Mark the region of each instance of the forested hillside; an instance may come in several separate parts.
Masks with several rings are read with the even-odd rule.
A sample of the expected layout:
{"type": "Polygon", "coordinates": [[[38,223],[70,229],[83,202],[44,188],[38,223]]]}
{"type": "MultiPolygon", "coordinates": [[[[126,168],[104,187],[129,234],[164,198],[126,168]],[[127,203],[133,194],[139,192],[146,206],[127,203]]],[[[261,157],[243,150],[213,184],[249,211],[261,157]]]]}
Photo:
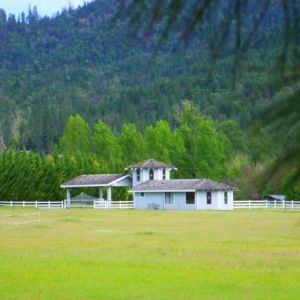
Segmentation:
{"type": "MultiPolygon", "coordinates": [[[[24,150],[19,156],[28,163],[26,151],[43,152],[42,158],[32,153],[32,159],[46,166],[55,166],[62,152],[65,158],[64,165],[68,171],[56,177],[55,182],[60,182],[69,176],[91,171],[118,171],[126,163],[133,163],[135,158],[144,158],[144,156],[125,158],[124,153],[130,154],[119,141],[104,160],[103,153],[93,150],[101,138],[95,138],[98,131],[103,133],[104,127],[113,131],[107,141],[123,139],[124,123],[135,128],[141,137],[151,140],[151,130],[162,124],[175,133],[181,128],[181,139],[185,137],[181,117],[187,102],[193,108],[190,117],[200,112],[203,119],[212,119],[212,131],[217,133],[220,144],[217,152],[208,152],[208,158],[217,157],[219,171],[212,164],[204,166],[205,158],[199,158],[200,152],[205,155],[205,150],[198,149],[188,160],[186,155],[166,155],[148,147],[143,153],[158,159],[169,161],[178,159],[178,167],[182,167],[182,172],[175,176],[197,176],[210,177],[241,185],[241,197],[265,192],[268,188],[259,186],[253,179],[278,155],[284,151],[295,138],[293,128],[282,127],[275,133],[270,133],[268,128],[256,133],[248,133],[252,118],[264,110],[281,96],[290,93],[287,88],[279,96],[271,86],[273,60],[278,52],[279,36],[283,16],[277,11],[276,1],[263,23],[238,71],[234,72],[234,58],[232,46],[235,42],[230,32],[225,36],[227,48],[213,65],[208,49],[208,31],[197,32],[184,41],[178,39],[180,28],[173,31],[166,43],[159,42],[163,26],[158,22],[148,34],[129,37],[128,15],[117,15],[119,1],[97,0],[76,9],[70,8],[52,17],[40,17],[37,10],[33,9],[17,17],[11,15],[7,16],[4,10],[0,11],[0,147],[14,149],[2,153],[2,170],[6,170],[5,164],[6,156],[11,158],[10,162],[15,166],[14,150],[24,150]],[[71,153],[66,131],[69,125],[68,119],[78,114],[85,120],[87,128],[93,128],[93,133],[84,144],[87,149],[82,149],[77,153],[71,153]],[[72,161],[72,157],[86,156],[86,161],[95,161],[94,167],[66,167],[72,161]],[[167,123],[155,123],[163,118],[167,123]],[[108,166],[102,165],[105,161],[109,162],[108,166]],[[43,155],[52,154],[51,158],[43,155]]],[[[272,185],[283,191],[283,184],[289,173],[279,175],[272,185]]],[[[254,10],[243,22],[250,25],[257,16],[254,10]]],[[[19,198],[14,192],[3,191],[2,196],[19,198]]],[[[41,192],[41,198],[47,198],[51,194],[41,192]]],[[[52,197],[62,197],[56,189],[52,197]]],[[[3,184],[9,184],[2,173],[3,184]]],[[[190,151],[188,142],[184,151],[190,151]]]]}
{"type": "Polygon", "coordinates": [[[213,74],[209,76],[210,67],[205,39],[200,33],[191,38],[188,45],[172,40],[160,47],[156,55],[153,54],[155,49],[160,25],[156,26],[154,33],[149,37],[139,37],[129,40],[126,27],[127,17],[122,17],[112,24],[111,20],[116,11],[116,1],[96,1],[75,10],[71,8],[52,18],[40,18],[37,11],[33,9],[17,18],[0,11],[0,76],[1,124],[0,133],[6,146],[10,145],[15,137],[19,144],[29,149],[48,152],[57,142],[70,115],[80,113],[92,126],[100,117],[117,131],[125,121],[136,123],[141,129],[161,118],[166,119],[175,124],[174,113],[184,99],[190,100],[206,115],[220,120],[235,118],[242,127],[247,123],[251,117],[267,106],[273,95],[265,87],[269,74],[251,70],[255,67],[268,66],[276,47],[276,35],[271,29],[276,27],[272,18],[264,25],[270,30],[263,33],[264,39],[257,39],[256,46],[249,54],[248,61],[250,65],[236,83],[236,88],[232,90],[232,61],[230,49],[225,57],[221,58],[213,74]]]}

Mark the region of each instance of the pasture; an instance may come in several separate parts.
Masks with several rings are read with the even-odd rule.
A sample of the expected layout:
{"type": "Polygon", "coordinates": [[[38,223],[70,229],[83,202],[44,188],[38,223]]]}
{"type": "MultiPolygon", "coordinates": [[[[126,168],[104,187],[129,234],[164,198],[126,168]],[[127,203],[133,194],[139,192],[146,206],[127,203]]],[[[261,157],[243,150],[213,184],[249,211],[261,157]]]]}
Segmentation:
{"type": "Polygon", "coordinates": [[[265,210],[249,210],[224,212],[216,211],[153,211],[72,209],[74,210],[39,210],[24,208],[0,208],[0,299],[42,300],[51,299],[185,299],[300,299],[300,213],[265,210]]]}

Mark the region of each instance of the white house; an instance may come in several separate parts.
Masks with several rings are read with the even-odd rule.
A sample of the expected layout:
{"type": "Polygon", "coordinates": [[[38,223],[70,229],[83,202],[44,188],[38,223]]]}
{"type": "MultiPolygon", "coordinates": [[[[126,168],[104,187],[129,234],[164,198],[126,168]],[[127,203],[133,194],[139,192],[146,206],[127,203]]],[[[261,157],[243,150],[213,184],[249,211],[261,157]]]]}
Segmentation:
{"type": "Polygon", "coordinates": [[[170,171],[176,167],[150,159],[149,160],[129,166],[127,169],[131,170],[133,186],[131,190],[132,191],[136,209],[155,209],[206,210],[210,209],[215,210],[233,210],[233,193],[235,188],[226,184],[217,182],[207,179],[170,179],[170,171]]]}
{"type": "Polygon", "coordinates": [[[142,209],[205,210],[211,209],[214,210],[233,210],[233,194],[236,189],[229,185],[212,181],[208,179],[170,179],[170,174],[171,170],[177,170],[174,166],[151,159],[132,165],[126,168],[131,174],[106,174],[84,175],[75,178],[61,185],[61,187],[67,189],[67,201],[71,201],[71,189],[81,187],[98,187],[99,191],[99,200],[103,199],[102,189],[107,188],[107,202],[113,201],[111,191],[112,187],[125,186],[129,186],[133,195],[134,205],[136,209],[142,209]]]}

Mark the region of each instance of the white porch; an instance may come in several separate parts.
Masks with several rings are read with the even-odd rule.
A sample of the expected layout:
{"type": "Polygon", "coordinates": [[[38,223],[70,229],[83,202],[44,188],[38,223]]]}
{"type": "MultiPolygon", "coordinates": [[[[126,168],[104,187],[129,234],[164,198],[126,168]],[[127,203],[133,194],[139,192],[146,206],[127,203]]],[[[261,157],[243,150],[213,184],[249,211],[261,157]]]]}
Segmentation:
{"type": "Polygon", "coordinates": [[[118,174],[97,174],[93,175],[83,175],[75,178],[61,185],[61,187],[66,189],[66,195],[67,193],[66,202],[66,207],[72,207],[72,203],[73,199],[75,199],[74,201],[88,202],[92,202],[91,206],[95,208],[113,208],[116,206],[121,207],[130,206],[125,200],[123,204],[118,203],[123,201],[113,201],[112,196],[112,187],[128,187],[132,186],[132,178],[130,175],[118,174]],[[83,193],[79,195],[85,195],[86,199],[81,199],[72,198],[72,190],[76,188],[98,188],[98,198],[83,194],[83,193]],[[104,197],[104,189],[106,193],[106,200],[104,197]]]}

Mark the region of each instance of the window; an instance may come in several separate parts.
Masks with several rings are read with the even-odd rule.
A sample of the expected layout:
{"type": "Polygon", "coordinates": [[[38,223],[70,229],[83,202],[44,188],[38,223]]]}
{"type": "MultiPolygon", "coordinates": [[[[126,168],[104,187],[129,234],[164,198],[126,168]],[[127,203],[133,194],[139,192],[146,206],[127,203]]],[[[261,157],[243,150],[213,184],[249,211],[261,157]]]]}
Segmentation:
{"type": "Polygon", "coordinates": [[[139,181],[140,181],[140,169],[137,169],[136,172],[136,180],[139,181]]]}
{"type": "Polygon", "coordinates": [[[174,195],[174,193],[166,192],[165,195],[165,204],[167,205],[171,205],[175,204],[174,195]]]}
{"type": "Polygon", "coordinates": [[[207,192],[207,204],[211,204],[212,203],[211,192],[207,192]]]}
{"type": "Polygon", "coordinates": [[[140,197],[144,197],[144,192],[141,192],[140,195],[140,197]]]}
{"type": "Polygon", "coordinates": [[[227,204],[228,202],[228,196],[227,192],[224,192],[224,204],[227,204]]]}
{"type": "Polygon", "coordinates": [[[195,193],[193,192],[187,192],[186,195],[186,204],[195,204],[195,193]]]}
{"type": "Polygon", "coordinates": [[[149,173],[149,179],[152,180],[154,179],[154,169],[152,168],[150,168],[149,173]]]}
{"type": "Polygon", "coordinates": [[[166,170],[167,169],[163,168],[163,180],[167,179],[166,178],[166,170]]]}

